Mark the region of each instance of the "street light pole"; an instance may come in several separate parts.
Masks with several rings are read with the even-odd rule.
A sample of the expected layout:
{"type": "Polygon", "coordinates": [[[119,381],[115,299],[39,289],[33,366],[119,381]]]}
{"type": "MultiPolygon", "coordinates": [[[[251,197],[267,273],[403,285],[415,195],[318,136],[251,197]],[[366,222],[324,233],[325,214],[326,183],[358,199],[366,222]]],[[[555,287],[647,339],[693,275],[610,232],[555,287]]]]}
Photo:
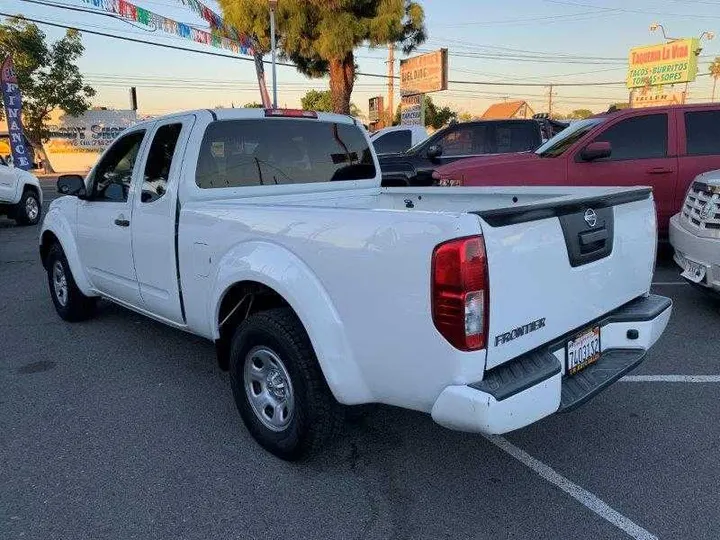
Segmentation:
{"type": "Polygon", "coordinates": [[[277,8],[278,0],[269,0],[270,12],[270,26],[271,40],[272,70],[273,102],[273,108],[277,108],[277,89],[276,66],[276,46],[275,23],[275,9],[277,8]]]}

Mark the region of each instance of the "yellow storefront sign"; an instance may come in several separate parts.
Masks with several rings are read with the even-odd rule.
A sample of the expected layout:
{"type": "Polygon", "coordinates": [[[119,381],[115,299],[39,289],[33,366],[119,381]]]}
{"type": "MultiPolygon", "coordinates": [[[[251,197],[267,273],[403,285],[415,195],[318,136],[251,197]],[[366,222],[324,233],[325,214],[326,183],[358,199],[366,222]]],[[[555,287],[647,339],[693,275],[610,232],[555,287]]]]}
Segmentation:
{"type": "Polygon", "coordinates": [[[661,44],[638,47],[631,49],[629,55],[629,65],[627,77],[627,88],[634,88],[690,82],[696,79],[697,71],[697,51],[699,47],[699,38],[688,38],[661,44]]]}

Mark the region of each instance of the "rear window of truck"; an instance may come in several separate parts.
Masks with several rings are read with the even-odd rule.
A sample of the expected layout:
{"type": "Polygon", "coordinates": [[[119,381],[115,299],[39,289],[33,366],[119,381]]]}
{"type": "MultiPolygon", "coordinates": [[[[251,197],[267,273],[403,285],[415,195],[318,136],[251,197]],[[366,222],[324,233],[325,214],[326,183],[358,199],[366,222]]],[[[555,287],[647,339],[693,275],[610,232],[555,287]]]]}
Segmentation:
{"type": "Polygon", "coordinates": [[[196,183],[201,188],[218,188],[357,180],[374,178],[376,174],[372,153],[362,132],[355,125],[303,119],[216,120],[207,127],[201,145],[196,172],[196,183]]]}

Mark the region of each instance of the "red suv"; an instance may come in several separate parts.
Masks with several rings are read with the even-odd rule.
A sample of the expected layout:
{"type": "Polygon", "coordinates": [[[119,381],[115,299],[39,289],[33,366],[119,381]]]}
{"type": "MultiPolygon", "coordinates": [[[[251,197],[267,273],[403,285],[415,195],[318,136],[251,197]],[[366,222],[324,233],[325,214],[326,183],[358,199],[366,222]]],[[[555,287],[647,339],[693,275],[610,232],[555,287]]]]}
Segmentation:
{"type": "Polygon", "coordinates": [[[666,237],[670,217],[679,211],[689,185],[698,174],[720,168],[720,104],[707,104],[623,110],[600,115],[576,122],[532,152],[508,154],[473,158],[452,163],[438,168],[433,175],[439,185],[492,186],[534,185],[609,186],[652,186],[657,209],[659,234],[666,237]]]}

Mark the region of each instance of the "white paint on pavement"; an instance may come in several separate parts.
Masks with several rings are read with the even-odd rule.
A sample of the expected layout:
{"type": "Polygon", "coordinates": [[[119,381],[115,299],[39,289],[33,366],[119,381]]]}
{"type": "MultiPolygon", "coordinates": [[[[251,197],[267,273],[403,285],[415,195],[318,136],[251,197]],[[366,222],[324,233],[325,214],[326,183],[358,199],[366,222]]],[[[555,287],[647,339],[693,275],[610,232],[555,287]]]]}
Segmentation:
{"type": "Polygon", "coordinates": [[[596,514],[627,533],[630,537],[641,540],[657,540],[657,537],[646,530],[612,508],[596,496],[563,476],[547,465],[531,456],[501,436],[485,436],[489,441],[531,469],[544,479],[558,487],[596,514]]]}
{"type": "Polygon", "coordinates": [[[628,375],[619,380],[626,382],[658,382],[681,383],[720,383],[720,375],[628,375]]]}

